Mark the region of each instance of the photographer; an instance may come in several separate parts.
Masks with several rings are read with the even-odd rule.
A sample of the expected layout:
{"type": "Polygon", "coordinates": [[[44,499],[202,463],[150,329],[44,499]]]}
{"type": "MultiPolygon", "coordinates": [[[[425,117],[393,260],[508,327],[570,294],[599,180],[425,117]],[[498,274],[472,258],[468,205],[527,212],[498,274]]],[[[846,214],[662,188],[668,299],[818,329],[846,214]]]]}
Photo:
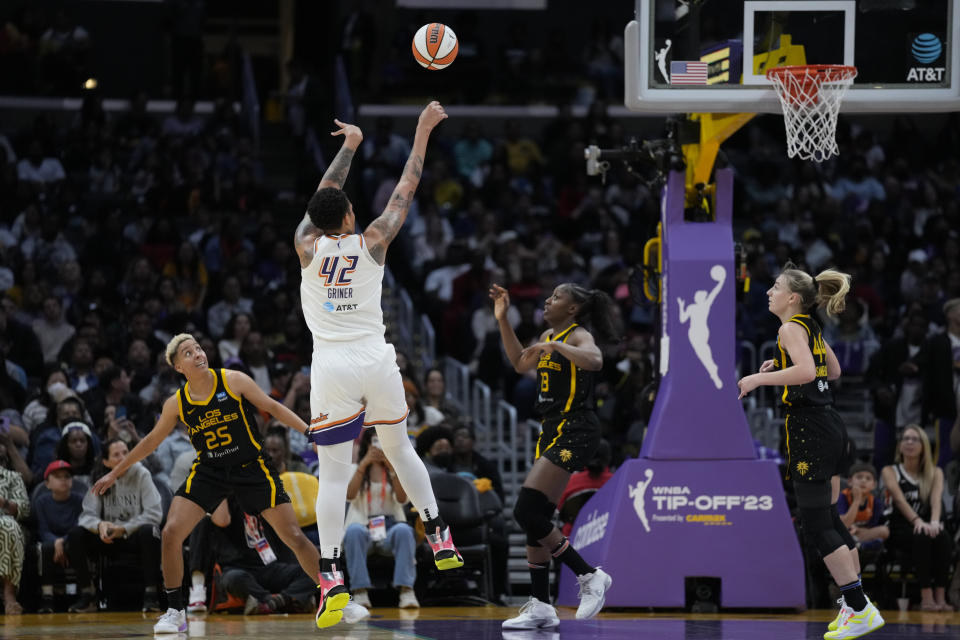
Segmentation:
{"type": "Polygon", "coordinates": [[[362,435],[358,456],[360,461],[356,467],[347,488],[347,498],[350,502],[345,525],[344,549],[354,602],[365,607],[371,606],[367,591],[372,586],[366,563],[368,553],[375,552],[394,556],[393,586],[399,589],[399,608],[420,608],[412,587],[416,579],[415,542],[414,530],[406,521],[403,505],[407,502],[407,497],[381,447],[374,429],[365,429],[362,435]]]}

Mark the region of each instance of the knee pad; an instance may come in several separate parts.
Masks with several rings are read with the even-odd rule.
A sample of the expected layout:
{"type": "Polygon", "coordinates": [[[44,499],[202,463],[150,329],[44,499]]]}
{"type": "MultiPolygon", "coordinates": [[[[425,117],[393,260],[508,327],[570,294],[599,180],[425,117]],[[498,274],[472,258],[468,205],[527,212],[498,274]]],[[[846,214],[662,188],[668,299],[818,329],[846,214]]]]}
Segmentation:
{"type": "Polygon", "coordinates": [[[514,510],[514,517],[518,523],[527,535],[528,545],[535,546],[531,541],[535,542],[547,536],[553,529],[552,519],[546,515],[549,508],[552,517],[553,508],[545,494],[538,490],[522,486],[514,510]]]}
{"type": "MultiPolygon", "coordinates": [[[[834,528],[840,536],[846,546],[851,550],[856,549],[856,543],[846,526],[842,521],[838,512],[836,503],[831,505],[831,515],[834,528]]],[[[856,509],[856,505],[851,505],[851,508],[856,509]]]]}
{"type": "Polygon", "coordinates": [[[844,540],[835,528],[829,507],[821,508],[800,508],[800,517],[806,539],[824,557],[845,546],[844,540]]]}

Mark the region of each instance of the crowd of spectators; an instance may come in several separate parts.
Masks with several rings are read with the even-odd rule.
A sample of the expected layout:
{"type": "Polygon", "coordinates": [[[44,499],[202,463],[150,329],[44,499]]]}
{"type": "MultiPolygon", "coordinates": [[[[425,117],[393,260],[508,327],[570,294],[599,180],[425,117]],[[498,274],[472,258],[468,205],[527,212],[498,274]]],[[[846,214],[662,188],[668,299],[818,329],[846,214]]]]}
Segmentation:
{"type": "MultiPolygon", "coordinates": [[[[58,479],[49,464],[61,459],[70,465],[75,489],[88,483],[112,459],[109,445],[131,447],[151,428],[162,401],[182,383],[161,356],[166,340],[182,330],[194,333],[214,366],[242,367],[266,391],[309,421],[309,359],[312,345],[299,308],[299,275],[289,236],[297,221],[282,213],[244,122],[229,102],[217,103],[211,116],[198,116],[186,98],[165,118],[147,112],[145,94],[139,94],[127,112],[108,114],[92,92],[69,120],[38,114],[28,126],[0,132],[0,373],[0,445],[4,452],[0,535],[23,538],[21,524],[37,532],[25,495],[58,479]]],[[[639,297],[636,270],[644,240],[654,235],[660,206],[656,186],[616,166],[602,183],[584,175],[584,145],[617,146],[625,139],[625,124],[608,118],[605,101],[595,100],[584,117],[574,117],[567,104],[540,131],[521,121],[449,120],[431,141],[417,198],[387,264],[436,329],[438,355],[454,356],[517,408],[521,420],[532,416],[536,381],[505,366],[487,289],[494,281],[507,287],[514,303],[510,320],[524,344],[538,336],[543,298],[561,281],[603,289],[614,299],[626,330],[620,344],[604,345],[605,363],[596,392],[605,437],[612,444],[614,466],[640,448],[653,370],[655,309],[639,297]]],[[[945,470],[944,497],[957,496],[956,450],[960,447],[957,413],[960,348],[960,164],[954,154],[960,134],[954,115],[923,123],[907,117],[869,123],[844,118],[838,159],[818,165],[786,161],[778,120],[753,123],[724,148],[736,172],[735,233],[747,252],[753,286],[737,303],[737,338],[757,346],[775,337],[777,320],[767,310],[765,291],[788,258],[814,271],[833,265],[855,276],[848,310],[826,329],[847,376],[870,388],[875,414],[875,468],[891,465],[903,427],[918,422],[929,434],[935,461],[945,470]]],[[[504,498],[502,483],[472,445],[476,436],[444,392],[442,370],[418,371],[401,355],[413,438],[434,427],[451,430],[420,448],[437,469],[473,476],[479,491],[504,498]]],[[[348,187],[364,224],[384,206],[407,157],[410,133],[383,119],[364,124],[366,136],[348,187]]],[[[193,450],[185,433],[177,430],[145,464],[168,490],[175,490],[193,450]]],[[[291,471],[314,463],[304,439],[292,432],[269,446],[291,471]]],[[[0,557],[5,588],[19,586],[22,564],[0,557]]],[[[52,530],[51,561],[57,562],[56,540],[69,532],[52,530]]]]}

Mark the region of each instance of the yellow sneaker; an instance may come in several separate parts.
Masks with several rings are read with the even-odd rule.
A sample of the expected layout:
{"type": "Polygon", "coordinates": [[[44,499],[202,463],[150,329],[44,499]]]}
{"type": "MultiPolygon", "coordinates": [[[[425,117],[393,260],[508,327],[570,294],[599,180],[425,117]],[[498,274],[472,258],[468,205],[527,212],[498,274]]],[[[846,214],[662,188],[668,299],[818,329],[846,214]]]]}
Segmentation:
{"type": "Polygon", "coordinates": [[[435,532],[427,535],[427,540],[433,552],[436,566],[441,570],[445,570],[462,567],[464,563],[463,559],[453,543],[448,526],[442,532],[438,527],[435,532]]]}
{"type": "Polygon", "coordinates": [[[332,571],[320,574],[320,584],[316,585],[319,593],[319,604],[316,616],[316,624],[318,628],[325,628],[333,626],[340,622],[343,616],[343,611],[350,601],[350,594],[344,585],[343,574],[334,567],[332,571]]]}
{"type": "Polygon", "coordinates": [[[839,598],[836,603],[840,605],[840,609],[837,615],[833,621],[829,623],[828,628],[829,631],[834,631],[842,624],[846,616],[853,614],[853,609],[847,606],[844,597],[839,598]]]}
{"type": "Polygon", "coordinates": [[[885,622],[880,613],[872,602],[868,602],[867,608],[860,612],[854,612],[833,631],[829,631],[823,635],[825,640],[851,640],[868,634],[884,626],[885,622]]]}

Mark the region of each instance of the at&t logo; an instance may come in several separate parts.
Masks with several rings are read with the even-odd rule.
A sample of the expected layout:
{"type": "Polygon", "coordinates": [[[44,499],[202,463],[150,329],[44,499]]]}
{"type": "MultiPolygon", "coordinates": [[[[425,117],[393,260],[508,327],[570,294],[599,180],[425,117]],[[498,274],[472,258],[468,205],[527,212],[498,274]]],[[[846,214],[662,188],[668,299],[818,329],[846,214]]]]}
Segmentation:
{"type": "Polygon", "coordinates": [[[911,44],[910,52],[913,58],[924,66],[910,68],[906,77],[907,82],[933,83],[944,81],[945,67],[926,66],[937,62],[941,58],[943,51],[943,45],[941,39],[932,33],[921,33],[914,38],[911,44]]]}

